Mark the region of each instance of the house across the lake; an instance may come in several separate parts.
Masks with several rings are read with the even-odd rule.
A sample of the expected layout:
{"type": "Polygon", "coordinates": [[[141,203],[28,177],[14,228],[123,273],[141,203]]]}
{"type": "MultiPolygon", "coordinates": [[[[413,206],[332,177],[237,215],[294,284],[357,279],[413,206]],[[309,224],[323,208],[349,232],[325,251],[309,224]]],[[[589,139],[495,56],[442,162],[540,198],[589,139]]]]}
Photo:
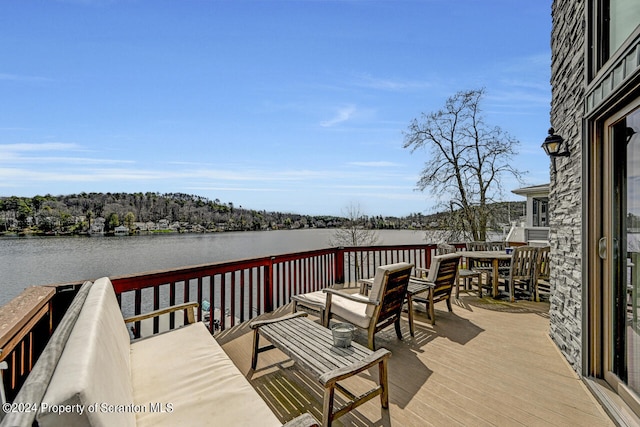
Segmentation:
{"type": "Polygon", "coordinates": [[[117,236],[128,236],[130,233],[129,228],[125,226],[121,225],[116,227],[115,226],[114,233],[117,236]]]}

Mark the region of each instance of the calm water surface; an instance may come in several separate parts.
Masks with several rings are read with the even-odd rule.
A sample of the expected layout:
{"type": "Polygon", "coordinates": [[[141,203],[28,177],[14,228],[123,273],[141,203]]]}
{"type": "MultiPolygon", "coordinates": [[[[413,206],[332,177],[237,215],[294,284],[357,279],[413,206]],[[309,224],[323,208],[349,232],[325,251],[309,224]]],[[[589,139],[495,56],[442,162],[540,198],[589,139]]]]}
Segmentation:
{"type": "MultiPolygon", "coordinates": [[[[325,248],[330,247],[329,241],[333,234],[333,230],[314,229],[259,232],[241,232],[202,234],[176,234],[121,237],[0,237],[0,306],[5,304],[28,286],[94,279],[104,276],[113,276],[208,263],[325,248]]],[[[425,233],[421,231],[402,231],[380,230],[379,234],[379,244],[412,244],[425,242],[425,233]]]]}

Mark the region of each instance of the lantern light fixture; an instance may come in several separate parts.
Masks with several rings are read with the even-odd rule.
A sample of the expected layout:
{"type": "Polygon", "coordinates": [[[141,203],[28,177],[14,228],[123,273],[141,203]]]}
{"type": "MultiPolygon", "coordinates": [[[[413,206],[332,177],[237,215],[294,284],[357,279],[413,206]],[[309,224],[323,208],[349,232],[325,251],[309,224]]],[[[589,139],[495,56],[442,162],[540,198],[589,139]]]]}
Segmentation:
{"type": "Polygon", "coordinates": [[[558,157],[566,157],[570,155],[566,144],[564,144],[564,139],[560,136],[556,134],[554,128],[550,128],[548,132],[549,134],[542,145],[542,147],[546,153],[548,155],[553,158],[558,157]]]}

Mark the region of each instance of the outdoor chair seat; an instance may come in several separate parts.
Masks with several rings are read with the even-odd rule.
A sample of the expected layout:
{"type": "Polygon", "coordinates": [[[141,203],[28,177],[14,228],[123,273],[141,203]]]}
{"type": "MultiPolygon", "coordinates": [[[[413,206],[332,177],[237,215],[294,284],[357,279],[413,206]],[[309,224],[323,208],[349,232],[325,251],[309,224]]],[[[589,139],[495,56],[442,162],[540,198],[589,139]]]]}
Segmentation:
{"type": "MultiPolygon", "coordinates": [[[[370,320],[366,313],[367,305],[369,299],[368,295],[357,293],[348,294],[349,298],[341,294],[333,294],[331,302],[331,308],[334,315],[354,325],[364,329],[368,328],[370,320]]],[[[327,293],[321,289],[320,291],[297,295],[293,298],[296,303],[309,307],[317,307],[318,311],[322,313],[320,316],[324,324],[324,315],[327,297],[327,293]]]]}

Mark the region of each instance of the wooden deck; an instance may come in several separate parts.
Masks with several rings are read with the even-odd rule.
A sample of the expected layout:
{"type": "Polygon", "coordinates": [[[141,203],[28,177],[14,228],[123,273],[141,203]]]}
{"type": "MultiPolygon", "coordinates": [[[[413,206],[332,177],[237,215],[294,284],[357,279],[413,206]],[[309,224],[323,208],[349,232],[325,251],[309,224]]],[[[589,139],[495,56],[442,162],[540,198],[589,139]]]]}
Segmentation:
{"type": "MultiPolygon", "coordinates": [[[[454,300],[454,313],[447,313],[445,303],[436,304],[436,326],[430,326],[423,307],[416,304],[415,337],[410,336],[406,316],[402,326],[404,339],[399,341],[392,326],[376,335],[376,346],[388,348],[392,353],[389,363],[389,387],[390,409],[382,411],[377,397],[334,422],[335,426],[606,426],[614,425],[564,359],[549,337],[548,304],[523,301],[510,303],[461,294],[460,300],[454,300]]],[[[323,388],[300,370],[279,350],[262,354],[255,372],[250,372],[252,341],[251,331],[246,323],[216,336],[225,350],[283,423],[304,412],[310,412],[320,420],[322,412],[323,388]]],[[[349,387],[366,389],[377,376],[377,369],[350,380],[349,387]]],[[[366,335],[360,331],[357,341],[366,345],[366,335]]],[[[289,313],[290,308],[275,314],[289,313]]]]}

